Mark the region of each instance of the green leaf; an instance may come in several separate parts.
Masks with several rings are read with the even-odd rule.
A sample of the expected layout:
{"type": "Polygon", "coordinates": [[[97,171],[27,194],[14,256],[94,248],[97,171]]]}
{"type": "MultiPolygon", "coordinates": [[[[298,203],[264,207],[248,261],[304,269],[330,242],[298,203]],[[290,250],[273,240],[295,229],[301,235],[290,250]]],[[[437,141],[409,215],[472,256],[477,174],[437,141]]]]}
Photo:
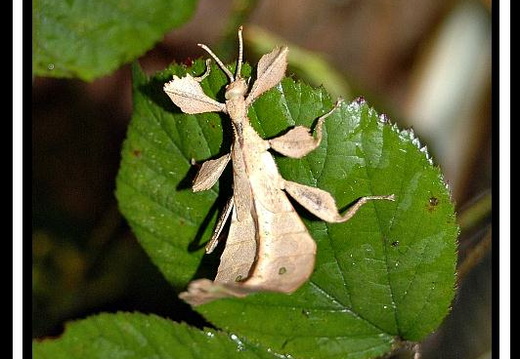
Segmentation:
{"type": "MultiPolygon", "coordinates": [[[[361,196],[395,194],[396,202],[374,201],[367,204],[348,222],[341,224],[324,223],[296,206],[318,246],[316,269],[309,282],[292,295],[261,293],[242,299],[224,299],[195,308],[214,325],[264,347],[300,358],[371,358],[389,352],[403,341],[419,341],[438,327],[448,311],[454,295],[457,227],[451,198],[440,171],[432,162],[412,131],[401,131],[363,101],[359,100],[342,106],[326,119],[323,140],[319,148],[300,160],[276,156],[281,174],[286,179],[330,191],[342,209],[361,196]]],[[[162,92],[162,86],[174,74],[181,76],[188,72],[196,76],[204,72],[204,64],[199,59],[190,70],[177,65],[149,79],[134,67],[134,114],[123,149],[121,166],[117,181],[117,195],[121,209],[144,248],[169,281],[178,289],[184,288],[191,279],[201,277],[214,278],[219,254],[204,255],[203,246],[210,237],[218,213],[231,193],[231,177],[225,172],[218,186],[208,191],[193,194],[190,187],[195,172],[190,163],[192,158],[199,162],[229,152],[231,131],[229,118],[221,114],[184,115],[162,92]]],[[[315,119],[332,108],[333,102],[326,92],[286,78],[281,84],[258,99],[249,111],[251,123],[263,138],[275,137],[295,125],[312,126],[315,119]]],[[[222,102],[226,77],[214,66],[210,76],[201,83],[207,95],[222,102]]]]}
{"type": "Polygon", "coordinates": [[[96,0],[98,1],[80,0],[57,1],[53,0],[33,0],[33,74],[40,76],[63,77],[76,77],[88,81],[109,74],[122,65],[129,62],[143,54],[159,41],[169,29],[180,26],[190,18],[197,4],[196,0],[162,0],[140,1],[96,0]]]}
{"type": "Polygon", "coordinates": [[[137,313],[119,313],[115,314],[102,314],[68,324],[63,336],[55,340],[33,341],[33,357],[38,359],[85,358],[91,359],[122,358],[128,359],[133,358],[173,358],[192,359],[202,358],[206,359],[239,358],[259,359],[276,358],[276,356],[239,340],[235,335],[229,335],[208,329],[200,330],[190,327],[185,324],[179,324],[156,316],[137,313]]]}

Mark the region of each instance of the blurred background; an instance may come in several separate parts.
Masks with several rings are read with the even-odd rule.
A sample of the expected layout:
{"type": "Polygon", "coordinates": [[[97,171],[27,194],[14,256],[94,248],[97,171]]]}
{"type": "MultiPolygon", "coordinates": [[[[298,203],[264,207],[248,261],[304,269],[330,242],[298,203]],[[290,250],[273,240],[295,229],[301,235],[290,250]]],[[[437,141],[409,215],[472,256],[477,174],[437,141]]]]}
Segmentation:
{"type": "MultiPolygon", "coordinates": [[[[138,60],[148,75],[161,70],[173,61],[185,62],[204,55],[196,43],[208,44],[228,62],[235,59],[237,25],[245,24],[246,58],[251,64],[276,44],[288,44],[291,50],[289,72],[317,86],[322,84],[334,95],[350,100],[362,95],[379,113],[384,113],[401,128],[412,127],[443,172],[452,192],[461,225],[458,292],[451,312],[441,327],[423,343],[423,358],[490,358],[492,333],[491,189],[492,167],[492,132],[495,111],[492,107],[492,23],[491,0],[414,0],[322,0],[256,0],[201,0],[194,16],[186,25],[167,34],[163,40],[138,60]]],[[[188,307],[176,299],[176,294],[143,252],[117,209],[114,192],[121,147],[132,112],[130,65],[125,65],[113,74],[88,83],[77,80],[34,77],[32,93],[32,213],[33,337],[60,335],[66,321],[105,311],[117,310],[151,312],[177,320],[187,319],[188,307]]]]}

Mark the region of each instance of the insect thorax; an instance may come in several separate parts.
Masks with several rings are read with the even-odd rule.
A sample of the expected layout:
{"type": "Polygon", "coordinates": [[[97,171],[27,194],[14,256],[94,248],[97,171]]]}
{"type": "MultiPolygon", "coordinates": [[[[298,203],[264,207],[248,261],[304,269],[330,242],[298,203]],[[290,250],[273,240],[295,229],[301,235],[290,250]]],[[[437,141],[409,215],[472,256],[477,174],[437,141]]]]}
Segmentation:
{"type": "Polygon", "coordinates": [[[248,85],[245,79],[241,78],[237,78],[237,79],[229,84],[226,88],[225,94],[226,102],[226,108],[229,115],[233,122],[239,123],[242,122],[247,121],[247,107],[245,101],[245,96],[248,90],[248,85]]]}

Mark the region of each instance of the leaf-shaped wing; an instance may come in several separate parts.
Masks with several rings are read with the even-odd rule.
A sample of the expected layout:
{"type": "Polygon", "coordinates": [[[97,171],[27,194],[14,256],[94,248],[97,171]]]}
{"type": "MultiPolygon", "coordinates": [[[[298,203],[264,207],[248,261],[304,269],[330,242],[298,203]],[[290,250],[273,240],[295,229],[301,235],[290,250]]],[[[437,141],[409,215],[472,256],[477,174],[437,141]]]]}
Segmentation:
{"type": "Polygon", "coordinates": [[[288,48],[284,46],[285,47],[278,47],[269,53],[263,56],[259,61],[257,68],[257,78],[252,87],[246,100],[246,106],[248,106],[256,100],[260,95],[278,84],[282,79],[284,77],[287,65],[287,60],[288,48]]]}
{"type": "Polygon", "coordinates": [[[177,106],[185,113],[190,114],[194,114],[210,112],[225,112],[225,105],[207,96],[204,92],[199,82],[189,74],[182,78],[174,75],[172,80],[165,84],[163,88],[164,91],[177,106]]]}
{"type": "Polygon", "coordinates": [[[244,170],[245,166],[242,150],[239,146],[233,146],[232,152],[233,170],[233,196],[234,208],[231,219],[231,222],[225,248],[222,254],[215,282],[236,284],[238,282],[245,279],[249,276],[251,268],[254,262],[257,248],[257,221],[255,214],[251,185],[244,170]]]}
{"type": "Polygon", "coordinates": [[[229,283],[234,284],[247,278],[255,259],[257,243],[255,229],[255,219],[250,215],[239,221],[237,217],[237,208],[234,208],[232,215],[230,229],[220,261],[220,263],[215,280],[216,283],[229,283]]]}

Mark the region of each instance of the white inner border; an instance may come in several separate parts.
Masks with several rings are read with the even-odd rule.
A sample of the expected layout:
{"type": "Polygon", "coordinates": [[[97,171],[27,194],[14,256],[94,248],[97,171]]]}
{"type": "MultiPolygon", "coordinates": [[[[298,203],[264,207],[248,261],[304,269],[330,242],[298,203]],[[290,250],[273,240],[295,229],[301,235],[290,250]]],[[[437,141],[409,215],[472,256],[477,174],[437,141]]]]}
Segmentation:
{"type": "MultiPolygon", "coordinates": [[[[500,298],[499,304],[500,316],[500,358],[510,358],[510,219],[510,90],[510,2],[502,1],[499,6],[500,45],[499,49],[500,61],[499,65],[500,95],[499,101],[500,117],[499,122],[500,178],[500,220],[499,224],[500,236],[500,298]]],[[[23,293],[22,288],[23,269],[22,262],[22,177],[23,173],[22,166],[23,151],[22,134],[22,60],[23,56],[22,47],[23,30],[22,21],[22,1],[13,1],[13,151],[13,317],[13,358],[22,358],[23,293]]]]}

